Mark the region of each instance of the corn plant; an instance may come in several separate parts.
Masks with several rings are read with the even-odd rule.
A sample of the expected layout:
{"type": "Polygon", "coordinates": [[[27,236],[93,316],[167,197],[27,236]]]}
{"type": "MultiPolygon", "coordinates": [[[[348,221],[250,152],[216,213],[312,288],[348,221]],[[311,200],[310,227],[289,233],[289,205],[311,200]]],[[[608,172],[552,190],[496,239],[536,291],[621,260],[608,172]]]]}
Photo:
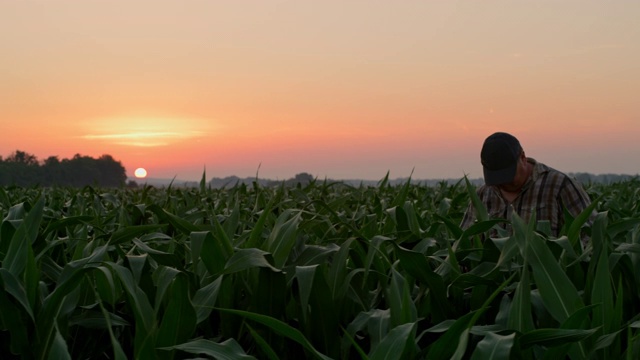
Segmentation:
{"type": "Polygon", "coordinates": [[[155,188],[150,186],[134,189],[0,187],[0,358],[29,358],[180,359],[184,358],[243,359],[395,359],[418,358],[441,359],[637,358],[640,353],[640,282],[640,220],[638,179],[608,185],[588,184],[598,216],[590,226],[586,222],[590,209],[568,222],[559,238],[549,236],[544,223],[518,218],[490,220],[475,197],[475,188],[468,181],[427,187],[408,181],[400,186],[391,186],[385,176],[376,186],[351,186],[338,182],[314,181],[307,185],[270,187],[240,184],[221,189],[209,189],[203,179],[198,188],[155,188]],[[467,230],[458,227],[469,200],[476,204],[480,220],[467,230]],[[508,221],[513,229],[494,238],[488,236],[492,228],[508,221]],[[583,233],[590,241],[584,249],[578,239],[583,233]]]}

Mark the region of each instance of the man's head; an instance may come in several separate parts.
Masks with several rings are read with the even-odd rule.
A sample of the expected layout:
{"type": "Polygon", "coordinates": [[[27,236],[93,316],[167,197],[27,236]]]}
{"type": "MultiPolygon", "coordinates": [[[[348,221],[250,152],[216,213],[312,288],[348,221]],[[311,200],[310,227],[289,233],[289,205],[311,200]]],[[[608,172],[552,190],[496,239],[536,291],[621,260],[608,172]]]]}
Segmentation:
{"type": "Polygon", "coordinates": [[[517,172],[518,162],[522,152],[522,148],[517,138],[507,133],[501,132],[496,132],[485,139],[481,152],[481,162],[483,166],[484,179],[487,185],[498,185],[512,182],[517,172]]]}

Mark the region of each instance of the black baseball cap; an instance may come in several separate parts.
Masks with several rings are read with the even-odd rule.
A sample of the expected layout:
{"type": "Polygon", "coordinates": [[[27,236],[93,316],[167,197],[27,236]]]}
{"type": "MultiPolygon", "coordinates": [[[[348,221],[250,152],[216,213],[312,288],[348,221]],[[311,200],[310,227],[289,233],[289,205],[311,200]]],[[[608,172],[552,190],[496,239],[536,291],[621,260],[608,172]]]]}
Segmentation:
{"type": "Polygon", "coordinates": [[[507,133],[501,132],[496,132],[485,139],[481,152],[481,162],[483,166],[484,177],[486,185],[497,185],[512,182],[516,173],[518,159],[521,153],[522,148],[517,138],[507,133]]]}

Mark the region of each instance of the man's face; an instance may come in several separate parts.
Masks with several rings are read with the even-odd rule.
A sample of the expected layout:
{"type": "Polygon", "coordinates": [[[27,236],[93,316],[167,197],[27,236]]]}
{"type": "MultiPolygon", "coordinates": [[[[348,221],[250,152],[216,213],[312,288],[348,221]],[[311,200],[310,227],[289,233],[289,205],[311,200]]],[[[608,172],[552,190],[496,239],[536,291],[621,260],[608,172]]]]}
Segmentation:
{"type": "Polygon", "coordinates": [[[518,192],[524,185],[527,179],[526,170],[526,165],[527,161],[523,151],[519,156],[516,171],[514,178],[511,182],[497,185],[498,188],[504,191],[513,193],[514,192],[518,192]]]}

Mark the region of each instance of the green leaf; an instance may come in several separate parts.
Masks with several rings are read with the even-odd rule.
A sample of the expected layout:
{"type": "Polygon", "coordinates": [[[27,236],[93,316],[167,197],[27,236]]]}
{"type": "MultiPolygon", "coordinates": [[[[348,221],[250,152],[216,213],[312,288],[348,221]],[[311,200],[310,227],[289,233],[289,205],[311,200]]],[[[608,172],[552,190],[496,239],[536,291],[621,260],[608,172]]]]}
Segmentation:
{"type": "Polygon", "coordinates": [[[347,268],[347,262],[349,255],[350,248],[355,238],[349,238],[341,244],[339,250],[334,257],[329,268],[328,277],[329,286],[331,290],[331,296],[334,300],[338,299],[342,285],[346,277],[347,268]]]}
{"type": "Polygon", "coordinates": [[[130,241],[137,237],[150,232],[155,231],[163,227],[165,225],[157,224],[152,225],[142,225],[128,226],[117,230],[111,234],[108,244],[113,245],[117,245],[125,243],[130,241]]]}
{"type": "Polygon", "coordinates": [[[593,349],[595,351],[609,348],[617,339],[620,335],[625,329],[620,329],[620,330],[607,334],[600,336],[595,343],[593,349]]]}
{"type": "Polygon", "coordinates": [[[134,255],[130,254],[131,255],[126,255],[126,259],[129,265],[132,274],[134,278],[136,283],[139,284],[142,277],[145,269],[145,265],[147,265],[147,254],[138,255],[134,255]]]}
{"type": "Polygon", "coordinates": [[[234,198],[234,202],[233,207],[230,213],[224,220],[224,225],[222,227],[228,239],[233,239],[237,231],[240,217],[240,202],[237,192],[234,198]]]}
{"type": "Polygon", "coordinates": [[[467,192],[471,200],[471,202],[475,210],[476,216],[479,222],[489,221],[490,217],[486,209],[479,198],[477,194],[475,186],[473,186],[466,175],[464,178],[467,192]]]}
{"type": "Polygon", "coordinates": [[[512,223],[514,230],[514,234],[522,255],[531,266],[535,281],[547,310],[557,321],[561,323],[567,319],[576,309],[583,306],[580,296],[576,288],[544,242],[544,240],[534,231],[535,219],[531,218],[528,227],[520,217],[514,212],[512,216],[512,223]]]}
{"type": "Polygon", "coordinates": [[[74,326],[79,326],[90,329],[106,329],[108,325],[111,326],[129,326],[130,324],[123,318],[119,316],[112,313],[107,312],[103,313],[95,311],[84,311],[78,316],[74,317],[69,320],[69,325],[74,326]]]}
{"type": "Polygon", "coordinates": [[[239,310],[218,308],[219,311],[227,313],[235,314],[260,323],[268,327],[277,333],[290,339],[300,344],[301,345],[317,358],[325,360],[330,360],[332,359],[316,350],[309,340],[297,329],[277,319],[268,316],[250,312],[239,310]]]}
{"type": "Polygon", "coordinates": [[[345,352],[349,351],[349,346],[353,346],[355,348],[356,352],[360,357],[360,359],[365,360],[369,358],[366,353],[359,345],[350,333],[345,330],[345,336],[342,341],[344,343],[348,343],[348,345],[341,347],[343,348],[343,352],[345,352]]]}
{"type": "Polygon", "coordinates": [[[522,270],[522,274],[516,289],[509,313],[508,322],[508,328],[523,333],[525,333],[534,329],[533,320],[531,310],[531,291],[528,265],[525,260],[522,270]]]}
{"type": "Polygon", "coordinates": [[[249,239],[245,247],[249,248],[253,247],[258,248],[262,248],[262,237],[266,222],[268,218],[271,213],[273,205],[271,201],[270,201],[265,208],[261,210],[260,216],[255,224],[252,228],[249,237],[249,239]]]}
{"type": "MultiPolygon", "coordinates": [[[[393,206],[402,206],[406,201],[411,185],[411,174],[409,177],[403,185],[402,187],[395,198],[392,203],[393,206]]],[[[413,169],[412,172],[413,174],[413,169]]]]}
{"type": "Polygon", "coordinates": [[[22,307],[27,314],[28,314],[32,321],[36,322],[35,321],[34,315],[28,298],[27,297],[26,291],[18,279],[10,272],[6,269],[0,268],[0,284],[7,294],[10,294],[22,307]]]}
{"type": "Polygon", "coordinates": [[[210,275],[216,275],[221,273],[228,259],[220,243],[216,240],[211,232],[207,231],[199,231],[190,233],[191,239],[193,263],[197,264],[200,259],[205,266],[210,275]]]}
{"type": "Polygon", "coordinates": [[[196,310],[197,324],[198,324],[205,320],[209,315],[213,309],[217,299],[218,293],[219,293],[223,276],[219,276],[216,280],[205,286],[197,290],[193,298],[192,302],[195,310],[196,310]]]}
{"type": "Polygon", "coordinates": [[[187,276],[181,273],[174,278],[170,291],[170,295],[168,305],[164,310],[164,314],[159,329],[157,339],[157,346],[164,347],[175,345],[186,341],[195,332],[197,318],[196,313],[189,297],[189,289],[187,276]]]}
{"type": "Polygon", "coordinates": [[[27,327],[28,323],[24,321],[24,312],[9,299],[6,292],[0,291],[0,315],[0,329],[3,333],[3,339],[7,339],[3,344],[9,344],[9,349],[13,355],[23,355],[23,358],[28,358],[28,354],[32,354],[33,339],[30,339],[27,327]],[[10,338],[10,343],[7,338],[10,338]]]}
{"type": "Polygon", "coordinates": [[[291,210],[287,210],[280,216],[275,224],[268,240],[268,251],[274,256],[274,264],[276,268],[282,268],[284,265],[297,239],[298,227],[301,221],[301,211],[291,216],[292,212],[291,210]]]}
{"type": "Polygon", "coordinates": [[[32,251],[31,246],[37,238],[39,228],[42,220],[44,204],[44,197],[40,197],[31,209],[13,235],[9,244],[6,256],[2,262],[2,268],[6,269],[16,277],[20,277],[22,273],[27,265],[29,254],[32,251]]]}
{"type": "Polygon", "coordinates": [[[404,354],[407,347],[415,342],[415,338],[414,330],[417,324],[415,323],[406,323],[398,326],[392,329],[373,350],[369,358],[371,360],[386,360],[401,359],[405,358],[404,354]]]}
{"type": "Polygon", "coordinates": [[[158,205],[152,204],[147,208],[151,211],[156,214],[161,221],[165,221],[184,234],[188,236],[191,232],[198,231],[202,230],[197,226],[184,219],[177,216],[165,210],[158,205]]]}
{"type": "Polygon", "coordinates": [[[407,221],[408,227],[412,234],[419,237],[422,233],[422,229],[421,229],[418,215],[416,213],[416,207],[413,201],[405,201],[403,208],[407,221]]]}
{"type": "Polygon", "coordinates": [[[489,219],[491,220],[478,221],[465,230],[463,232],[460,237],[462,239],[472,236],[482,234],[488,231],[498,224],[506,221],[502,219],[489,219]]]}
{"type": "Polygon", "coordinates": [[[605,237],[607,220],[605,214],[599,213],[596,218],[592,227],[592,242],[599,245],[593,247],[598,249],[594,254],[598,258],[594,276],[592,281],[593,285],[591,291],[591,304],[602,304],[595,309],[592,324],[592,328],[601,327],[604,334],[608,333],[614,330],[612,322],[615,320],[614,311],[614,306],[613,289],[609,264],[609,251],[608,244],[605,237]]]}
{"type": "Polygon", "coordinates": [[[234,249],[230,238],[228,234],[222,226],[218,220],[216,216],[212,220],[214,224],[213,234],[220,249],[224,253],[225,258],[229,258],[233,253],[234,249]]]}
{"type": "MultiPolygon", "coordinates": [[[[132,241],[136,246],[139,252],[142,252],[149,255],[152,258],[159,263],[163,265],[173,267],[177,267],[181,265],[180,259],[174,254],[169,253],[154,249],[147,245],[142,239],[134,238],[132,241]]],[[[171,239],[170,237],[167,238],[171,239]]]]}
{"type": "Polygon", "coordinates": [[[514,345],[515,337],[515,332],[508,335],[500,335],[489,331],[485,336],[477,345],[472,355],[471,360],[479,360],[488,359],[497,360],[504,359],[506,360],[511,359],[511,352],[514,345]]]}
{"type": "Polygon", "coordinates": [[[164,266],[159,266],[154,273],[155,280],[156,286],[156,290],[154,311],[158,313],[164,299],[165,294],[169,288],[174,282],[175,277],[181,272],[176,269],[164,266]]]}
{"type": "Polygon", "coordinates": [[[351,339],[343,339],[343,347],[346,347],[352,340],[357,332],[362,331],[366,331],[369,335],[370,345],[372,349],[376,347],[388,333],[388,331],[390,324],[390,312],[388,309],[384,310],[378,309],[372,309],[365,312],[360,312],[351,322],[348,326],[345,332],[348,334],[351,339]]]}
{"type": "Polygon", "coordinates": [[[205,194],[207,189],[206,184],[207,184],[206,177],[206,166],[203,170],[203,172],[199,185],[200,192],[203,194],[205,194]]]}
{"type": "Polygon", "coordinates": [[[400,261],[400,265],[405,271],[423,284],[429,289],[428,298],[433,309],[432,314],[434,321],[442,321],[452,313],[451,306],[447,297],[447,291],[443,279],[431,269],[431,265],[427,262],[427,257],[420,253],[405,249],[394,243],[396,250],[396,255],[400,261]]]}
{"type": "Polygon", "coordinates": [[[48,359],[53,360],[72,360],[68,350],[68,347],[64,339],[61,335],[58,328],[57,324],[56,322],[55,329],[55,335],[49,352],[48,359]]]}
{"type": "Polygon", "coordinates": [[[238,249],[227,262],[224,267],[223,274],[231,274],[253,268],[260,267],[268,268],[278,273],[280,270],[271,265],[265,257],[268,253],[259,249],[253,248],[248,249],[238,249]]]}
{"type": "Polygon", "coordinates": [[[414,323],[417,319],[417,310],[411,296],[409,285],[405,279],[395,268],[391,268],[391,281],[390,285],[387,289],[387,298],[391,312],[392,327],[407,323],[414,323]]]}
{"type": "Polygon", "coordinates": [[[311,294],[313,287],[315,273],[318,265],[313,265],[311,266],[296,266],[295,271],[295,277],[297,278],[298,286],[298,290],[300,298],[300,310],[303,317],[303,320],[306,324],[308,320],[308,314],[309,298],[311,294]]]}
{"type": "Polygon", "coordinates": [[[600,199],[599,198],[593,200],[590,205],[585,208],[573,221],[570,226],[567,232],[567,236],[572,244],[576,244],[579,240],[581,230],[583,226],[589,219],[592,215],[600,199]]]}
{"type": "Polygon", "coordinates": [[[162,348],[160,350],[179,350],[194,354],[203,354],[219,360],[253,360],[256,358],[247,354],[234,339],[229,339],[220,343],[217,343],[209,340],[199,339],[178,345],[162,348]]]}
{"type": "Polygon", "coordinates": [[[562,329],[558,328],[556,329],[539,329],[533,330],[520,336],[520,346],[524,349],[536,345],[550,347],[565,345],[565,344],[573,342],[578,342],[586,339],[596,333],[598,329],[590,329],[586,330],[580,329],[562,329]]]}
{"type": "Polygon", "coordinates": [[[113,263],[105,264],[113,270],[122,284],[128,299],[127,303],[133,311],[135,320],[134,357],[151,356],[150,351],[154,348],[153,344],[157,329],[156,319],[154,311],[145,293],[138,286],[130,270],[120,265],[113,263]]]}
{"type": "MultiPolygon", "coordinates": [[[[476,312],[470,312],[457,319],[453,322],[442,336],[431,345],[427,357],[429,359],[450,359],[453,355],[461,340],[461,335],[468,330],[471,322],[474,317],[476,312]]],[[[447,321],[447,325],[451,322],[447,321]]],[[[466,341],[466,335],[464,338],[466,341]]]]}
{"type": "Polygon", "coordinates": [[[308,266],[315,265],[324,264],[328,262],[330,256],[337,252],[342,248],[337,246],[334,242],[326,246],[310,245],[305,244],[303,248],[302,253],[296,257],[295,262],[295,266],[308,266]]]}
{"type": "Polygon", "coordinates": [[[250,325],[246,324],[246,328],[247,327],[251,335],[256,342],[258,346],[266,356],[267,359],[274,360],[279,360],[279,357],[273,349],[265,339],[256,331],[250,325]]]}
{"type": "Polygon", "coordinates": [[[43,300],[41,309],[36,315],[36,319],[39,319],[36,325],[41,341],[36,351],[41,358],[49,354],[55,335],[57,320],[62,307],[69,294],[73,292],[82,282],[82,278],[91,268],[89,267],[75,266],[71,264],[67,264],[54,290],[43,300]]]}

